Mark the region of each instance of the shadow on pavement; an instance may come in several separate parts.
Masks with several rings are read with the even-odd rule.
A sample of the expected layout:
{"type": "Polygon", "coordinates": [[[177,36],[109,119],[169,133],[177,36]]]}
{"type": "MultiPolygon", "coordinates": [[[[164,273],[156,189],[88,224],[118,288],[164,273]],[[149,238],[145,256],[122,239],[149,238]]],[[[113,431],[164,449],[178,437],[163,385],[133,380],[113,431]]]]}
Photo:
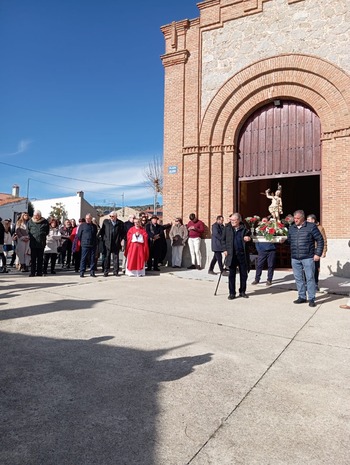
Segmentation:
{"type": "MultiPolygon", "coordinates": [[[[46,314],[63,311],[85,310],[89,310],[95,305],[104,301],[102,300],[87,300],[61,299],[56,301],[40,304],[33,304],[33,306],[27,305],[29,306],[17,308],[2,310],[0,312],[0,321],[5,320],[21,318],[31,316],[46,314]]],[[[24,299],[25,303],[31,303],[29,302],[24,299]]]]}
{"type": "Polygon", "coordinates": [[[157,440],[157,415],[160,409],[156,399],[160,382],[177,380],[190,374],[196,366],[211,361],[211,354],[165,360],[164,357],[170,349],[147,351],[109,345],[102,343],[114,338],[110,336],[81,340],[54,339],[6,333],[0,333],[1,366],[0,370],[1,390],[1,410],[2,414],[0,455],[2,465],[51,464],[70,465],[74,464],[133,465],[152,465],[156,464],[155,447],[157,440]]]}

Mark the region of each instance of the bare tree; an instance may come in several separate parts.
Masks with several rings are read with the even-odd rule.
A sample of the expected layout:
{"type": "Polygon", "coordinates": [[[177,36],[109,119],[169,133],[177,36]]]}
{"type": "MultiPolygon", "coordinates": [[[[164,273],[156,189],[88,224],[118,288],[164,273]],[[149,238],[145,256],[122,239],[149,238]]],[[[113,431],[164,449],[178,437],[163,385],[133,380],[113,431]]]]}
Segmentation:
{"type": "Polygon", "coordinates": [[[157,209],[158,195],[163,193],[163,160],[159,157],[154,157],[152,161],[150,161],[147,167],[144,172],[144,177],[146,181],[146,185],[152,190],[154,197],[154,214],[156,214],[157,209]]]}

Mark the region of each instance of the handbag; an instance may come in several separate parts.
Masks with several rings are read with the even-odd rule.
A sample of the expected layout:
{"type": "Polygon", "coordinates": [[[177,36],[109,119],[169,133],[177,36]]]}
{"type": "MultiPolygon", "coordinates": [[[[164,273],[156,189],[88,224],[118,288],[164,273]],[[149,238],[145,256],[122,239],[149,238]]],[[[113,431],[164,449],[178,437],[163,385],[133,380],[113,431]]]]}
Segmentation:
{"type": "Polygon", "coordinates": [[[175,235],[173,239],[172,245],[175,246],[179,246],[183,245],[183,240],[181,236],[179,235],[175,235]]]}

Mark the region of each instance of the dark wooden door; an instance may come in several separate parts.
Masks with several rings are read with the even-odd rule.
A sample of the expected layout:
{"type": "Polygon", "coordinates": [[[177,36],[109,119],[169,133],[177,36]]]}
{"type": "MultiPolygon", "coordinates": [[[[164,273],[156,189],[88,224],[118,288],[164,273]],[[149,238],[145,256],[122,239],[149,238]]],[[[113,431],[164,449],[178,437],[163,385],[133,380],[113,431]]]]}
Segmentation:
{"type": "Polygon", "coordinates": [[[279,177],[309,175],[321,173],[321,143],[320,139],[321,133],[320,121],[317,115],[308,107],[300,102],[280,100],[279,106],[272,103],[257,110],[248,118],[241,130],[239,139],[238,166],[239,181],[279,177]]]}

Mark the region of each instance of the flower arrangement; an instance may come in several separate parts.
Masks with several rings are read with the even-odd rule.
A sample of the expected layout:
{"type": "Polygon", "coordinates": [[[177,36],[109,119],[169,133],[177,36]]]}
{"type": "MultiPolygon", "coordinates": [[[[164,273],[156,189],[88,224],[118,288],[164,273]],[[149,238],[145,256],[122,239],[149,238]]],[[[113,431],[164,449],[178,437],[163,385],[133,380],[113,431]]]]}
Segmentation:
{"type": "Polygon", "coordinates": [[[266,240],[270,241],[276,236],[288,236],[288,230],[285,224],[284,220],[280,221],[276,221],[273,219],[268,220],[260,221],[255,229],[256,236],[263,236],[266,240]]]}
{"type": "Polygon", "coordinates": [[[254,216],[245,218],[245,220],[248,224],[250,228],[253,228],[258,221],[260,221],[261,218],[259,216],[255,215],[254,216]]]}

